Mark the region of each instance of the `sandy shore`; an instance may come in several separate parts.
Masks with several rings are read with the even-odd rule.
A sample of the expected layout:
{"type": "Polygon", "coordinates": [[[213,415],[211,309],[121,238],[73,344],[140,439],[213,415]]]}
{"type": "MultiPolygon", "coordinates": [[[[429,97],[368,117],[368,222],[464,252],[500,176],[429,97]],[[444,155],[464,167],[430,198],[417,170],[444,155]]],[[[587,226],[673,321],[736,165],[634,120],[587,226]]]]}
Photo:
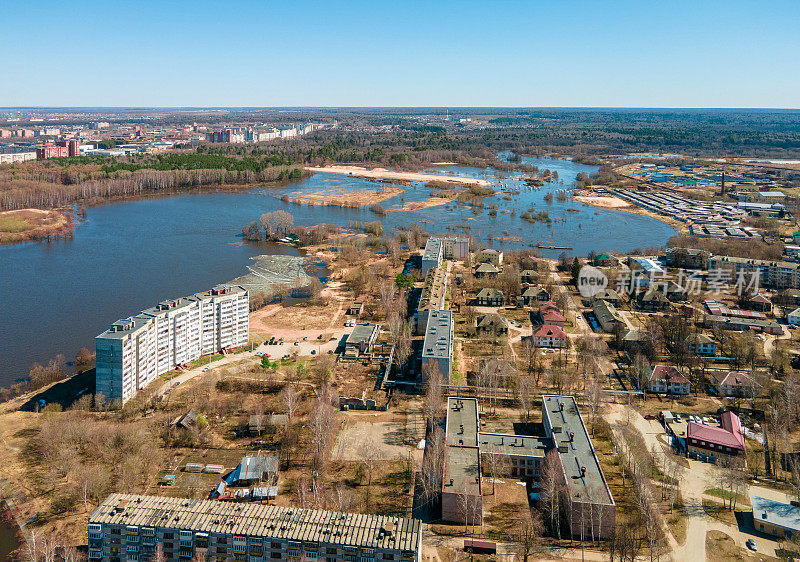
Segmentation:
{"type": "Polygon", "coordinates": [[[616,196],[585,196],[575,196],[573,199],[582,203],[601,208],[616,209],[624,209],[632,206],[630,203],[616,196]]]}
{"type": "Polygon", "coordinates": [[[332,165],[323,167],[306,167],[305,169],[312,172],[324,172],[341,174],[367,178],[404,180],[411,181],[435,181],[468,185],[489,186],[491,183],[486,180],[474,178],[469,178],[457,176],[396,171],[379,168],[368,169],[363,167],[355,166],[332,165]]]}
{"type": "Polygon", "coordinates": [[[686,231],[687,225],[668,216],[655,213],[629,203],[621,198],[614,196],[574,196],[573,199],[579,202],[596,207],[622,211],[649,217],[660,221],[670,226],[678,232],[686,231]]]}

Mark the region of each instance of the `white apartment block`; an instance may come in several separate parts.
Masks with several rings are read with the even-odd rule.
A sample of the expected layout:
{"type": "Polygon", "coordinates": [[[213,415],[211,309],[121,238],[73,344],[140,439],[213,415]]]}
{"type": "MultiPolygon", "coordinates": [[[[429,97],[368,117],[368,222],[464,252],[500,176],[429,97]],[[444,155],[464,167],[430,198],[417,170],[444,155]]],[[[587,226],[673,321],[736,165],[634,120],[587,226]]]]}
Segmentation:
{"type": "Polygon", "coordinates": [[[249,335],[249,294],[240,286],[218,286],[208,291],[188,297],[164,301],[153,307],[146,309],[134,317],[118,321],[96,338],[97,367],[96,372],[96,391],[109,400],[124,403],[159,376],[183,364],[224,349],[246,345],[249,335]]]}

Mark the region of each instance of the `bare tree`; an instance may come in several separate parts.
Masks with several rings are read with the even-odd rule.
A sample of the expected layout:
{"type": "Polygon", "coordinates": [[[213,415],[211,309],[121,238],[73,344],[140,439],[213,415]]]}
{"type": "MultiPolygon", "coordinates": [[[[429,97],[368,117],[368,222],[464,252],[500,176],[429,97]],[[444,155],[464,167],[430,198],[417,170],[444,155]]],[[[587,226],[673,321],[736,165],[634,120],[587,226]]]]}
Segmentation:
{"type": "Polygon", "coordinates": [[[429,360],[424,364],[422,369],[426,387],[426,393],[423,399],[423,410],[428,428],[431,429],[437,424],[442,416],[443,408],[443,400],[442,377],[436,362],[429,360]]]}
{"type": "Polygon", "coordinates": [[[550,532],[561,538],[561,523],[560,519],[561,505],[561,494],[563,487],[561,466],[557,451],[553,448],[545,456],[540,473],[542,478],[541,497],[540,506],[547,521],[550,532]]]}
{"type": "Polygon", "coordinates": [[[293,418],[296,411],[298,399],[297,391],[295,389],[292,384],[288,384],[281,390],[281,400],[283,401],[289,422],[293,418]]]}
{"type": "Polygon", "coordinates": [[[539,544],[543,529],[541,517],[538,512],[525,510],[517,516],[516,535],[516,549],[518,557],[524,562],[527,562],[529,556],[536,556],[544,551],[539,544]]]}

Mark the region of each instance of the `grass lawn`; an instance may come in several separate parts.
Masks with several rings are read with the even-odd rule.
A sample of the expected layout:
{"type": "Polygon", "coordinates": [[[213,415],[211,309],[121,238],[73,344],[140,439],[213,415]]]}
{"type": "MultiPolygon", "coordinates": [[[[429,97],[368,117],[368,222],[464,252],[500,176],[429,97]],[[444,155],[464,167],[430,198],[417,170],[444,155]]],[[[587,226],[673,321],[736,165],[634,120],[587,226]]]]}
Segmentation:
{"type": "Polygon", "coordinates": [[[665,514],[665,519],[674,537],[679,544],[683,544],[686,539],[688,523],[688,515],[682,499],[679,495],[674,504],[672,512],[667,511],[665,514]]]}
{"type": "Polygon", "coordinates": [[[707,533],[706,538],[706,560],[709,562],[728,562],[736,560],[747,561],[753,561],[776,560],[761,554],[751,552],[738,547],[730,536],[720,531],[712,530],[707,533]]]}
{"type": "MultiPolygon", "coordinates": [[[[723,499],[727,502],[734,496],[730,491],[724,491],[718,488],[707,489],[704,493],[708,495],[723,499]]],[[[740,494],[735,494],[736,505],[752,506],[748,497],[740,494]]]]}
{"type": "Polygon", "coordinates": [[[33,226],[22,218],[15,216],[0,216],[0,232],[9,233],[16,233],[23,232],[31,228],[33,226]]]}

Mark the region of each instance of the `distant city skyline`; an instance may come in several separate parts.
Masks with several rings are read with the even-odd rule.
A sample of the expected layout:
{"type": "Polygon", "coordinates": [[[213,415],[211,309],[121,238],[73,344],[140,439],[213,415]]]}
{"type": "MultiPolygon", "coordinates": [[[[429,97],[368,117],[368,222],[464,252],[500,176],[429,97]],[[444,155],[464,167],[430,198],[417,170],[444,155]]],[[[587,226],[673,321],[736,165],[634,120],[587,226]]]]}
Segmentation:
{"type": "Polygon", "coordinates": [[[628,0],[606,3],[576,0],[571,2],[397,2],[383,4],[359,0],[337,4],[303,1],[279,3],[244,1],[227,4],[205,1],[164,3],[145,0],[134,4],[90,1],[73,4],[16,2],[4,7],[4,30],[0,43],[4,57],[0,107],[608,107],[669,108],[800,108],[800,33],[800,1],[777,0],[758,3],[742,0],[691,2],[680,0],[659,5],[628,0]]]}

